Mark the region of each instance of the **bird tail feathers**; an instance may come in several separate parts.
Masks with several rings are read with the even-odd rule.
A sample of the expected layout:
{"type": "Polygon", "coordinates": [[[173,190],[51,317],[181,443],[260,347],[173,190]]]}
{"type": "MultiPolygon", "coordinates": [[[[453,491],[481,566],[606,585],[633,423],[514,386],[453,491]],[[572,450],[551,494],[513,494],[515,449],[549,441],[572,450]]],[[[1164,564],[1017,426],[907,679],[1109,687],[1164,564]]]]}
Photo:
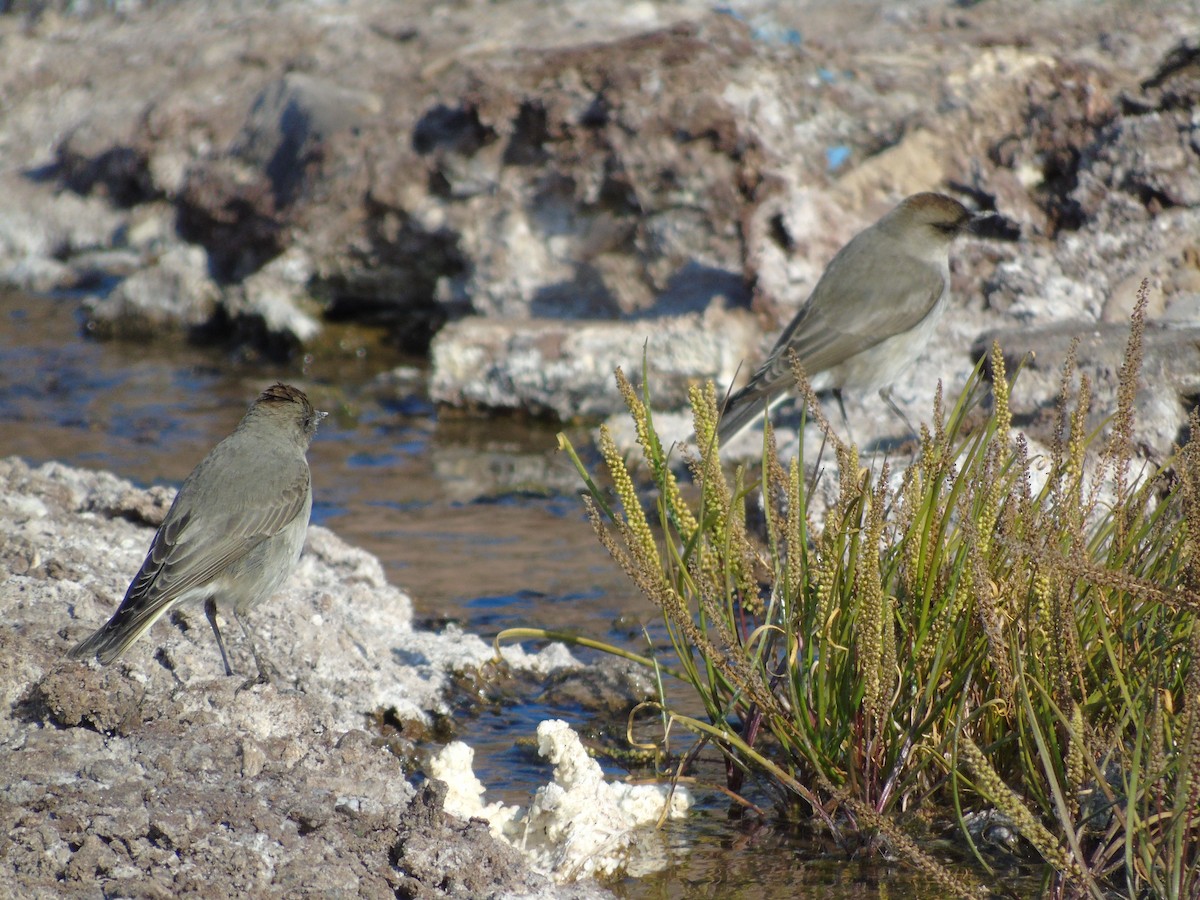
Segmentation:
{"type": "Polygon", "coordinates": [[[731,397],[722,413],[717,430],[719,443],[723,446],[727,444],[755,421],[762,418],[764,413],[773,402],[770,393],[753,392],[747,387],[731,397]]]}
{"type": "Polygon", "coordinates": [[[77,659],[96,658],[104,665],[108,665],[119,657],[147,630],[152,626],[171,604],[154,604],[138,609],[120,608],[106,624],[69,651],[69,657],[77,659]]]}

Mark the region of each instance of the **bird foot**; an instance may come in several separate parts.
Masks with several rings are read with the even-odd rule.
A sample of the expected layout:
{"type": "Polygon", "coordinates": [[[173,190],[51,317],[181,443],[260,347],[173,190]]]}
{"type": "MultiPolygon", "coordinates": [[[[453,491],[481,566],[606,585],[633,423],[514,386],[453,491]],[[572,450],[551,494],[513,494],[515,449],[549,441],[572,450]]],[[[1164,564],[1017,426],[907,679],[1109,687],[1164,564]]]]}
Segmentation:
{"type": "Polygon", "coordinates": [[[235,691],[235,696],[243,691],[248,689],[256,685],[262,685],[271,683],[271,678],[266,672],[260,670],[257,676],[247,678],[235,691]]]}

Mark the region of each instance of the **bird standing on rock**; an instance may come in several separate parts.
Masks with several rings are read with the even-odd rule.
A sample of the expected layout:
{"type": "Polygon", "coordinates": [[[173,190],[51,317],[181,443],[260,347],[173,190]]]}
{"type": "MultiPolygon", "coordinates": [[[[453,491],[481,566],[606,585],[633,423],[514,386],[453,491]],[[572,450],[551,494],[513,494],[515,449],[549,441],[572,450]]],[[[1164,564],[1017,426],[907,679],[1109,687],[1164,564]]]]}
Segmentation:
{"type": "Polygon", "coordinates": [[[216,637],[226,674],[233,675],[216,618],[217,601],[232,613],[248,639],[258,670],[259,684],[270,680],[244,617],[250,608],[273,595],[292,571],[301,553],[312,507],[311,476],[305,453],[325,413],[315,411],[302,390],[278,382],[260,395],[231,434],[223,440],[196,466],[179,490],[119,608],[105,625],[70,651],[72,658],[96,657],[104,665],[116,660],[162,615],[179,604],[203,602],[205,613],[216,637]]]}
{"type": "Polygon", "coordinates": [[[882,397],[899,413],[890,396],[891,384],[923,351],[947,305],[949,293],[949,248],[954,239],[972,225],[973,215],[959,202],[942,194],[927,192],[910,196],[843,247],[830,262],[806,303],[780,336],[766,360],[747,385],[729,398],[718,425],[718,439],[725,444],[782,398],[786,390],[794,385],[788,357],[794,351],[816,391],[833,390],[843,414],[841,391],[879,389],[882,397]]]}

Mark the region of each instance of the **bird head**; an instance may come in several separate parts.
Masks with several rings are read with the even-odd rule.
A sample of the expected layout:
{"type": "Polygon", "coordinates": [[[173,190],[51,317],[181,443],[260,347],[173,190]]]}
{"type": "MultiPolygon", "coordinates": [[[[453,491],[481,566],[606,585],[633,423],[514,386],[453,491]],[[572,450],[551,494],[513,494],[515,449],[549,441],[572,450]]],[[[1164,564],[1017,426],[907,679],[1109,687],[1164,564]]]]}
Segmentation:
{"type": "Polygon", "coordinates": [[[314,409],[304,392],[290,385],[276,383],[262,393],[248,411],[247,418],[268,418],[277,422],[281,421],[294,428],[296,437],[306,447],[316,432],[320,422],[328,414],[314,409]]]}
{"type": "Polygon", "coordinates": [[[951,197],[933,192],[922,192],[906,198],[878,222],[876,227],[904,245],[912,255],[944,264],[949,246],[957,236],[969,229],[975,217],[966,207],[951,197]]]}

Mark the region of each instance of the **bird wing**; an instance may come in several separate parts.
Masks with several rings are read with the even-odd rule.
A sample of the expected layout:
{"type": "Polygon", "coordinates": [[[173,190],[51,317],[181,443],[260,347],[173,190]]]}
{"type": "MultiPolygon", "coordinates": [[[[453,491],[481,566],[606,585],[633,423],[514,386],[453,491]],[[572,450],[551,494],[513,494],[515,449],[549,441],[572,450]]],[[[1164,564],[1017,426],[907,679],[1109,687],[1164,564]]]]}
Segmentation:
{"type": "Polygon", "coordinates": [[[789,357],[792,350],[810,377],[868,350],[889,338],[914,328],[933,310],[945,289],[944,275],[933,265],[906,255],[886,255],[876,260],[846,260],[855,276],[848,284],[844,276],[838,288],[843,297],[832,298],[826,278],[819,282],[808,304],[781,335],[763,367],[751,382],[758,382],[761,391],[791,384],[789,357]],[[869,294],[878,290],[882,284],[887,294],[897,299],[891,303],[866,303],[869,294]]]}
{"type": "Polygon", "coordinates": [[[157,607],[168,603],[193,588],[206,584],[261,543],[277,534],[303,511],[309,491],[310,475],[306,464],[298,468],[282,491],[276,490],[268,496],[256,497],[253,487],[242,498],[223,497],[228,503],[217,501],[215,505],[231,511],[215,515],[206,512],[201,518],[187,504],[173,521],[167,521],[155,536],[143,565],[131,584],[122,605],[157,607]]]}
{"type": "Polygon", "coordinates": [[[103,627],[72,649],[71,655],[79,659],[96,654],[105,665],[118,657],[181,596],[214,580],[221,572],[302,515],[310,492],[310,471],[303,457],[291,461],[259,460],[262,469],[270,468],[272,479],[251,478],[241,486],[231,486],[221,475],[225,461],[215,449],[184,483],[116,613],[103,627]],[[194,483],[206,482],[205,510],[196,514],[194,483]],[[281,469],[291,477],[280,479],[281,469]],[[277,486],[282,480],[286,486],[280,491],[277,486]]]}
{"type": "Polygon", "coordinates": [[[766,360],[747,385],[728,399],[719,424],[720,440],[728,441],[773,403],[793,383],[789,358],[793,350],[810,378],[913,327],[930,314],[945,290],[945,276],[936,266],[905,253],[883,253],[878,246],[865,249],[853,240],[833,259],[806,304],[780,336],[766,360]],[[892,303],[872,303],[867,300],[881,288],[897,300],[892,303]],[[838,268],[837,278],[829,277],[838,268]]]}

